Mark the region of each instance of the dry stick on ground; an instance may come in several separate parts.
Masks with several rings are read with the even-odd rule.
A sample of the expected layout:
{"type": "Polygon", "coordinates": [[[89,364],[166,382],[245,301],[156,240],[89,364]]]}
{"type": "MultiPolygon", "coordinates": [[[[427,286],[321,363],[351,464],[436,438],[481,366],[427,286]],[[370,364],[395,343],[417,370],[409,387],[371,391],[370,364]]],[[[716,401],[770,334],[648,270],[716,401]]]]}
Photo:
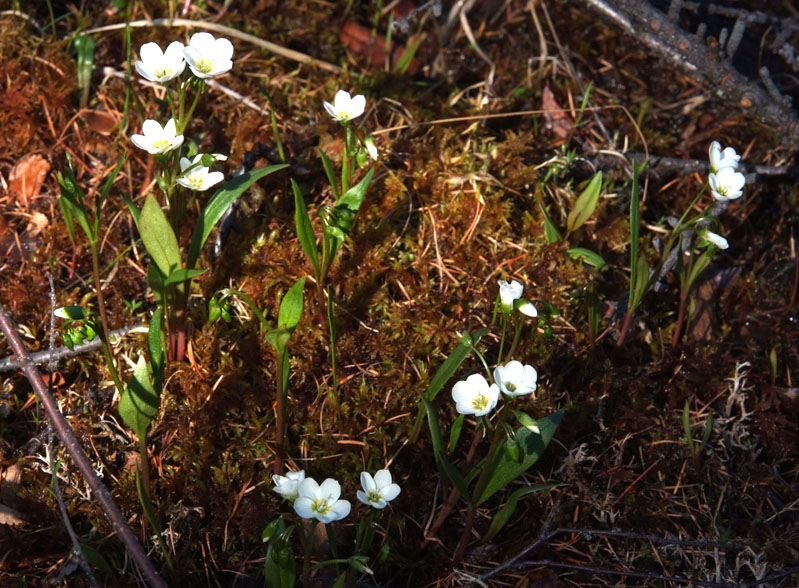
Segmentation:
{"type": "Polygon", "coordinates": [[[706,87],[715,89],[714,94],[723,96],[728,102],[733,102],[769,127],[781,132],[784,143],[796,147],[799,143],[799,120],[792,108],[783,101],[778,101],[753,81],[733,68],[728,60],[722,60],[718,51],[708,48],[703,38],[698,35],[685,32],[669,20],[668,16],[654,8],[645,0],[580,0],[586,5],[644,45],[650,50],[684,73],[701,81],[706,87]]]}
{"type": "Polygon", "coordinates": [[[56,433],[75,462],[80,472],[94,493],[100,505],[123,542],[128,553],[149,585],[155,588],[166,588],[167,584],[155,569],[116,505],[108,491],[100,480],[53,397],[46,388],[40,373],[30,358],[11,320],[2,305],[0,305],[0,328],[6,336],[12,350],[22,364],[21,369],[33,387],[56,433]]]}
{"type": "Polygon", "coordinates": [[[291,60],[310,65],[337,74],[342,73],[342,68],[328,62],[314,58],[303,53],[289,49],[262,39],[254,35],[242,32],[234,28],[214,23],[177,18],[173,19],[162,18],[158,19],[133,21],[129,23],[119,23],[95,28],[83,32],[83,34],[91,34],[124,29],[128,26],[135,28],[163,26],[164,27],[191,27],[208,30],[234,37],[253,44],[266,50],[291,60]]]}

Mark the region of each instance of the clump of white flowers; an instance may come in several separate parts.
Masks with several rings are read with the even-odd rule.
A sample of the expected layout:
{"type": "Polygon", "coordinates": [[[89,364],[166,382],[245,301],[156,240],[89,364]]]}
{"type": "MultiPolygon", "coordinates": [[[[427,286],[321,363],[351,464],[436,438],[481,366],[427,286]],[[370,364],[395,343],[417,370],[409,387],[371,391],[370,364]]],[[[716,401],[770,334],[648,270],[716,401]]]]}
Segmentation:
{"type": "Polygon", "coordinates": [[[745,176],[736,170],[740,161],[740,157],[732,147],[728,147],[722,150],[720,142],[712,141],[709,150],[710,174],[708,179],[713,197],[720,202],[738,198],[743,194],[742,190],[746,180],[745,176]]]}

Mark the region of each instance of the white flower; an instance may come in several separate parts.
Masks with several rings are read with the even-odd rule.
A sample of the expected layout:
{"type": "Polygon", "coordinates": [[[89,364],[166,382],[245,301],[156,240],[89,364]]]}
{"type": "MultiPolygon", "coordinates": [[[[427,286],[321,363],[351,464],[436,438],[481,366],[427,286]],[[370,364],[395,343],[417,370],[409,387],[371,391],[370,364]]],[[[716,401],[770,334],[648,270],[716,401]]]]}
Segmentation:
{"type": "Polygon", "coordinates": [[[296,472],[287,471],[286,476],[273,475],[272,480],[275,484],[274,491],[290,501],[295,500],[299,495],[299,485],[305,478],[305,473],[303,469],[296,472]]]}
{"type": "Polygon", "coordinates": [[[364,142],[365,147],[367,152],[372,160],[377,161],[379,156],[377,148],[373,138],[371,136],[367,136],[364,142]]]}
{"type": "Polygon", "coordinates": [[[464,381],[459,381],[453,386],[452,393],[453,400],[456,402],[456,409],[458,413],[465,414],[472,414],[477,417],[482,416],[490,412],[497,404],[499,396],[499,387],[495,384],[489,385],[485,378],[479,374],[473,374],[464,381]]]}
{"type": "Polygon", "coordinates": [[[329,523],[335,520],[343,519],[350,513],[351,505],[348,500],[339,500],[341,489],[340,485],[336,480],[328,478],[320,486],[313,478],[305,478],[299,485],[299,496],[294,503],[295,512],[301,517],[308,519],[315,518],[324,523],[329,523]]]}
{"type": "Polygon", "coordinates": [[[400,494],[400,488],[398,484],[392,482],[392,477],[388,470],[384,469],[376,472],[374,478],[367,472],[362,472],[360,478],[363,489],[356,492],[357,498],[363,503],[378,509],[384,509],[388,503],[400,494]]]}
{"type": "Polygon", "coordinates": [[[721,169],[716,173],[709,174],[709,182],[712,194],[715,199],[720,201],[736,199],[742,195],[742,189],[746,181],[745,177],[742,173],[734,171],[732,167],[726,167],[721,169]]]}
{"type": "Polygon", "coordinates": [[[175,119],[170,119],[163,128],[156,120],[145,120],[142,126],[143,135],[137,134],[132,135],[131,139],[134,145],[146,151],[151,154],[164,154],[177,148],[182,144],[184,139],[183,135],[177,135],[175,119]]]}
{"type": "Polygon", "coordinates": [[[734,148],[728,147],[722,151],[720,143],[714,140],[709,147],[709,153],[710,169],[711,173],[717,173],[721,170],[728,167],[734,170],[736,169],[740,160],[740,155],[737,154],[734,148]]]}
{"type": "Polygon", "coordinates": [[[728,241],[723,237],[709,230],[706,230],[699,235],[706,241],[711,244],[723,250],[729,247],[728,241]]]}
{"type": "Polygon", "coordinates": [[[189,189],[199,191],[204,191],[225,179],[223,172],[209,172],[209,168],[201,165],[202,154],[197,154],[192,162],[183,156],[180,160],[180,166],[181,172],[195,164],[199,164],[177,179],[177,183],[189,189]]]}
{"type": "Polygon", "coordinates": [[[225,38],[215,39],[210,33],[202,32],[192,35],[189,46],[183,49],[183,54],[193,74],[199,78],[206,78],[215,76],[228,72],[232,67],[232,57],[234,48],[231,42],[225,38]]]}
{"type": "Polygon", "coordinates": [[[352,120],[364,113],[366,101],[364,95],[358,95],[351,97],[349,93],[343,90],[339,90],[334,97],[334,104],[324,101],[324,106],[327,111],[335,120],[343,122],[352,120]]]}
{"type": "Polygon", "coordinates": [[[529,365],[524,365],[517,361],[513,360],[502,366],[497,366],[494,371],[494,379],[500,390],[505,394],[514,397],[534,393],[536,389],[537,373],[535,369],[529,365]]]}
{"type": "Polygon", "coordinates": [[[514,305],[514,301],[520,298],[523,292],[523,287],[519,282],[514,280],[510,284],[503,280],[499,280],[498,282],[500,289],[500,295],[501,307],[504,313],[509,314],[513,309],[514,305]]]}
{"type": "Polygon", "coordinates": [[[533,304],[526,300],[522,299],[519,299],[514,302],[514,306],[517,311],[529,317],[535,317],[538,315],[537,310],[533,304]]]}
{"type": "Polygon", "coordinates": [[[184,71],[186,65],[183,54],[184,46],[180,41],[173,41],[164,53],[157,44],[152,42],[142,45],[139,52],[142,61],[135,61],[135,68],[142,77],[152,82],[165,83],[178,76],[184,71]]]}

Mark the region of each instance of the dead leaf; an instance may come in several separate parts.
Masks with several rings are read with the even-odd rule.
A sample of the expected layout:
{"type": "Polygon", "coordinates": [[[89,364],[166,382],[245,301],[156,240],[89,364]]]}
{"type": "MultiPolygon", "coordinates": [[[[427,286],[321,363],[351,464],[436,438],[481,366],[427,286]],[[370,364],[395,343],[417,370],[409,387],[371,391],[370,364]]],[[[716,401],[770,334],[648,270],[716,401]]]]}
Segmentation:
{"type": "Polygon", "coordinates": [[[93,109],[86,109],[81,111],[81,117],[90,129],[95,131],[103,135],[110,135],[116,127],[118,122],[116,117],[106,111],[93,109]]]}
{"type": "Polygon", "coordinates": [[[21,159],[14,167],[10,174],[9,193],[11,197],[11,202],[18,200],[23,207],[27,207],[30,200],[38,195],[50,169],[50,164],[44,157],[38,154],[29,154],[21,159]]]}
{"type": "Polygon", "coordinates": [[[554,95],[548,85],[545,85],[542,97],[542,110],[544,110],[544,115],[546,123],[546,128],[550,130],[558,137],[564,140],[568,138],[572,130],[572,125],[566,113],[555,100],[554,95]]]}
{"type": "Polygon", "coordinates": [[[25,523],[24,519],[21,513],[18,511],[9,507],[0,504],[0,525],[19,526],[25,523]]]}
{"type": "MultiPolygon", "coordinates": [[[[387,52],[387,38],[379,34],[373,38],[371,29],[362,26],[352,21],[347,21],[342,27],[340,33],[341,42],[352,52],[364,58],[369,58],[371,67],[380,69],[385,64],[387,52]]],[[[393,49],[391,53],[390,65],[394,66],[402,57],[406,49],[404,45],[392,41],[393,49]]],[[[409,63],[408,73],[413,74],[420,68],[420,62],[415,58],[409,63]]]]}

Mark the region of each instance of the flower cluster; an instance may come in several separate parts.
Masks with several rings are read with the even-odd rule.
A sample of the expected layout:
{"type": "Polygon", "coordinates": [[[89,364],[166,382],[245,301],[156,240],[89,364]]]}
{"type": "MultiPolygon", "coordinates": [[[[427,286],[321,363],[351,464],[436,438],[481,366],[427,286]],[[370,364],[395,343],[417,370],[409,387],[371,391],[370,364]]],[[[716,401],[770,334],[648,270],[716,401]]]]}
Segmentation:
{"type": "MultiPolygon", "coordinates": [[[[314,518],[324,523],[328,523],[345,518],[351,512],[351,502],[341,499],[341,486],[336,480],[329,478],[319,484],[312,478],[306,478],[304,470],[289,472],[284,476],[274,475],[273,480],[275,484],[274,491],[293,503],[295,512],[301,517],[307,519],[314,518]]],[[[384,509],[390,501],[396,498],[400,493],[400,486],[393,482],[389,471],[384,469],[376,472],[374,476],[365,471],[361,473],[360,479],[363,490],[359,490],[356,495],[361,502],[377,509],[384,509]]]]}
{"type": "Polygon", "coordinates": [[[486,379],[480,374],[472,374],[465,380],[459,381],[453,386],[452,395],[458,413],[478,417],[486,415],[496,407],[501,393],[509,397],[515,397],[535,393],[537,381],[537,372],[532,366],[513,360],[502,366],[497,366],[493,374],[495,383],[489,385],[486,379]]]}
{"type": "MultiPolygon", "coordinates": [[[[187,64],[195,77],[202,79],[217,76],[227,72],[232,68],[233,44],[226,38],[215,39],[210,33],[203,32],[192,35],[188,47],[177,41],[173,41],[164,52],[156,43],[147,43],[141,46],[139,53],[142,60],[135,62],[136,71],[145,79],[160,84],[166,84],[183,73],[187,64]]],[[[164,155],[181,147],[184,141],[184,135],[179,133],[178,123],[183,128],[187,122],[170,118],[164,126],[154,120],[145,120],[142,126],[143,134],[134,134],[131,138],[134,145],[153,155],[164,155]]],[[[211,172],[208,166],[202,165],[204,156],[198,153],[192,161],[185,157],[179,158],[180,174],[175,180],[177,184],[194,191],[204,191],[224,180],[224,175],[220,172],[211,172]]],[[[213,155],[213,161],[224,160],[223,156],[213,155]]]]}
{"type": "Polygon", "coordinates": [[[740,161],[740,157],[732,147],[728,147],[722,150],[719,142],[715,141],[710,144],[709,152],[710,172],[709,183],[713,197],[720,202],[739,198],[742,194],[742,190],[746,180],[744,175],[736,170],[740,161]]]}

